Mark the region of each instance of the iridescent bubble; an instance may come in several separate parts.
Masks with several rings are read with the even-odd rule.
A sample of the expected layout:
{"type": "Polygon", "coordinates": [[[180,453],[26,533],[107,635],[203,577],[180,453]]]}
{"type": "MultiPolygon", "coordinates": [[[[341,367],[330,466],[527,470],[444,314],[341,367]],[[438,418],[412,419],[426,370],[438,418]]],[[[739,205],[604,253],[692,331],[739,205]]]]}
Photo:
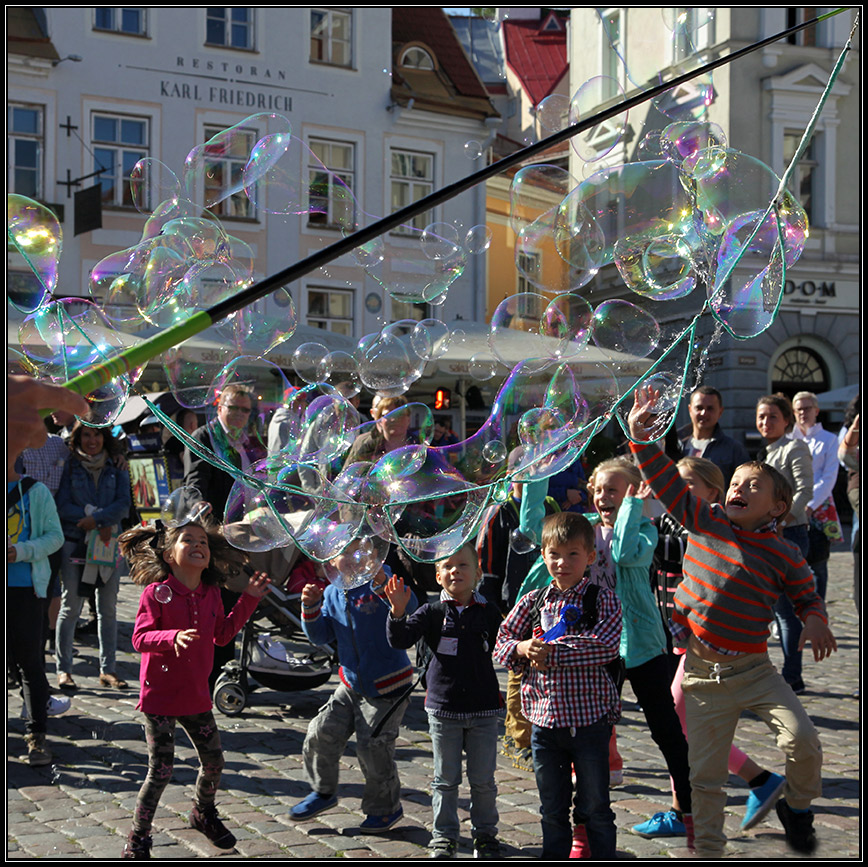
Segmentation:
{"type": "Polygon", "coordinates": [[[488,226],[480,224],[476,226],[471,227],[466,236],[464,242],[464,247],[469,254],[474,255],[480,254],[488,250],[490,246],[492,238],[492,233],[488,226]]]}
{"type": "Polygon", "coordinates": [[[405,393],[409,388],[421,375],[424,363],[413,354],[417,361],[413,361],[403,340],[393,336],[380,334],[370,345],[359,360],[359,375],[363,384],[372,391],[378,392],[385,396],[395,396],[405,393]]]}
{"type": "Polygon", "coordinates": [[[154,597],[159,603],[166,604],[172,601],[173,597],[173,593],[171,587],[165,583],[158,583],[154,589],[154,597]]]}
{"type": "Polygon", "coordinates": [[[462,250],[461,242],[457,228],[453,224],[442,222],[429,224],[422,233],[421,238],[422,248],[428,258],[435,260],[448,260],[452,258],[462,250]]]}
{"type": "Polygon", "coordinates": [[[614,248],[614,261],[625,283],[638,294],[660,301],[683,297],[692,292],[696,284],[696,278],[692,260],[692,250],[686,238],[675,233],[649,238],[626,239],[617,241],[614,248]]]}
{"type": "Polygon", "coordinates": [[[327,347],[320,343],[314,342],[308,342],[299,346],[293,353],[293,370],[304,382],[313,383],[318,382],[319,371],[330,353],[327,347]]]}
{"type": "Polygon", "coordinates": [[[549,134],[554,133],[566,128],[570,122],[570,112],[571,100],[566,95],[552,94],[541,101],[536,112],[536,116],[542,128],[549,134]]]}
{"type": "Polygon", "coordinates": [[[442,356],[450,346],[450,331],[447,325],[438,319],[429,319],[420,320],[414,328],[411,337],[411,345],[415,353],[422,359],[426,361],[432,361],[442,356]]]}
{"type": "Polygon", "coordinates": [[[646,357],[657,347],[660,337],[660,327],[655,318],[637,305],[618,299],[614,299],[599,304],[594,314],[593,341],[601,348],[629,354],[642,358],[646,357]]]}
{"type": "Polygon", "coordinates": [[[492,440],[485,444],[482,451],[483,456],[485,460],[493,464],[499,464],[506,460],[507,456],[507,449],[503,442],[496,440],[492,440]]]}
{"type": "MultiPolygon", "coordinates": [[[[597,76],[588,80],[577,89],[570,102],[569,121],[570,125],[576,124],[597,113],[601,104],[608,103],[616,104],[624,99],[624,90],[617,79],[606,76],[597,76]]],[[[608,154],[620,141],[627,126],[628,112],[624,111],[571,138],[571,146],[583,161],[590,162],[598,160],[608,154]]]]}
{"type": "Polygon", "coordinates": [[[563,341],[559,339],[552,340],[544,337],[541,332],[541,321],[547,306],[547,300],[544,296],[533,293],[519,293],[508,298],[499,304],[491,318],[489,338],[489,347],[494,356],[510,369],[519,361],[525,359],[542,359],[541,364],[547,364],[551,358],[555,357],[563,341]]]}
{"type": "Polygon", "coordinates": [[[472,378],[478,381],[482,382],[490,380],[497,374],[499,365],[497,360],[488,353],[483,352],[473,354],[469,361],[469,372],[472,378]]]}
{"type": "Polygon", "coordinates": [[[530,553],[538,546],[532,531],[516,528],[510,534],[509,544],[511,549],[517,554],[521,555],[530,553]]]}
{"type": "Polygon", "coordinates": [[[659,140],[661,152],[665,158],[677,164],[685,163],[685,168],[690,169],[695,163],[701,151],[711,148],[726,148],[726,137],[721,127],[714,123],[699,121],[683,121],[668,125],[660,134],[659,140]]]}
{"type": "Polygon", "coordinates": [[[358,394],[361,390],[362,384],[359,374],[358,363],[354,355],[339,350],[328,353],[319,366],[317,372],[317,381],[328,384],[339,390],[343,397],[348,399],[358,394]]]}
{"type": "Polygon", "coordinates": [[[133,204],[140,213],[150,214],[156,211],[162,214],[167,214],[178,208],[182,194],[181,183],[173,171],[165,164],[155,158],[145,158],[137,162],[130,173],[130,187],[133,204]]]}
{"type": "Polygon", "coordinates": [[[566,293],[557,296],[547,305],[541,319],[540,331],[544,336],[558,340],[558,345],[554,355],[559,358],[571,358],[581,353],[587,345],[593,324],[593,310],[590,304],[580,295],[573,293],[566,293]]]}
{"type": "Polygon", "coordinates": [[[169,527],[179,527],[188,523],[204,519],[211,513],[211,506],[204,499],[199,489],[194,486],[181,486],[170,493],[163,501],[160,506],[160,519],[169,527]]]}
{"type": "Polygon", "coordinates": [[[379,573],[389,551],[389,543],[374,534],[352,540],[343,551],[334,558],[323,564],[326,576],[331,583],[346,590],[365,585],[379,573]]]}
{"type": "Polygon", "coordinates": [[[14,251],[20,254],[32,272],[37,282],[31,286],[8,286],[7,294],[10,302],[23,312],[33,312],[57,287],[59,260],[62,248],[62,231],[56,216],[44,205],[20,195],[8,194],[7,199],[7,237],[10,255],[14,251]]]}
{"type": "Polygon", "coordinates": [[[476,140],[468,140],[464,145],[464,152],[466,157],[471,160],[477,160],[482,156],[483,150],[481,143],[476,140]]]}

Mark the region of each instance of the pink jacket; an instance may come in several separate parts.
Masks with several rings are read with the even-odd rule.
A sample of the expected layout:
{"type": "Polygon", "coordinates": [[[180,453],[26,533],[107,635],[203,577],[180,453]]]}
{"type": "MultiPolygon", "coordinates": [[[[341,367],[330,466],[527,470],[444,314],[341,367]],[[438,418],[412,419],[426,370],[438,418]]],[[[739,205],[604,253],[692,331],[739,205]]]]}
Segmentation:
{"type": "MultiPolygon", "coordinates": [[[[138,708],[145,713],[178,717],[208,712],[212,706],[208,683],[214,657],[213,644],[226,645],[239,632],[258,605],[259,599],[244,592],[228,616],[224,614],[219,587],[202,584],[195,590],[189,590],[171,574],[165,582],[147,585],[142,594],[132,637],[133,648],[142,654],[140,673],[141,693],[138,708]],[[174,637],[180,630],[198,629],[200,637],[176,656],[174,645],[174,637]],[[155,595],[157,588],[169,588],[172,597],[163,603],[155,595]]],[[[165,589],[159,594],[169,596],[165,589]]]]}

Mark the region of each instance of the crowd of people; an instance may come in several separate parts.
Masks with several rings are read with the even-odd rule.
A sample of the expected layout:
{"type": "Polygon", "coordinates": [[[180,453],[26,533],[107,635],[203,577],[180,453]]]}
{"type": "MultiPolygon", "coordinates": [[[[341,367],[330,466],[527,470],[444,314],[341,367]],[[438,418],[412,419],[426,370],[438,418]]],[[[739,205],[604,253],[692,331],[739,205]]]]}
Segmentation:
{"type": "MultiPolygon", "coordinates": [[[[723,397],[702,385],[689,398],[690,427],[665,443],[649,443],[657,393],[638,390],[628,420],[631,440],[624,452],[586,469],[577,463],[550,480],[511,485],[510,496],[487,512],[476,538],[426,570],[394,550],[370,582],[359,586],[306,582],[300,596],[303,629],[313,643],[337,646],[340,684],[309,726],[302,753],[310,793],[290,810],[290,819],[304,822],[338,804],[339,762],[352,736],[365,780],[361,833],[386,834],[403,816],[395,742],[416,678],[407,650],[420,647],[434,760],[431,858],[454,858],[460,835],[457,801],[464,757],[471,796],[470,822],[475,857],[500,858],[495,768],[498,749],[535,775],[540,797],[543,858],[615,858],[616,828],[608,791],[623,779],[615,726],[620,717],[622,683],[629,680],[672,781],[671,807],[631,829],[645,837],[682,836],[701,858],[724,855],[723,811],[728,773],[741,775],[750,790],[742,827],[749,830],[774,809],[795,852],[810,853],[817,846],[810,803],[820,796],[822,755],[818,736],[798,697],[805,690],[801,654],[808,644],[817,662],[837,650],[824,605],[830,545],[842,537],[833,490],[842,465],[854,514],[854,569],[859,565],[859,412],[854,402],[839,438],[822,428],[815,394],[765,395],[756,406],[756,426],[763,442],[756,460],[722,430],[723,397]],[[746,709],[765,720],[785,756],[783,773],[760,767],[734,744],[737,720],[746,709]],[[776,624],[785,659],[779,674],[768,659],[767,643],[776,624]],[[506,699],[500,693],[495,664],[509,671],[506,699]],[[525,497],[540,502],[538,513],[522,508],[525,497]],[[519,529],[539,545],[515,544],[519,529]]],[[[214,420],[195,428],[195,419],[179,419],[198,448],[173,449],[185,485],[197,492],[186,521],[172,526],[134,521],[128,463],[113,432],[75,420],[87,407],[73,394],[20,377],[9,377],[8,388],[21,410],[8,427],[7,643],[10,675],[19,681],[27,713],[26,738],[30,765],[50,764],[47,718],[70,708],[76,626],[86,599],[93,599],[99,650],[99,684],[108,689],[129,688],[117,672],[117,596],[123,568],[143,590],[133,631],[133,648],[142,655],[140,682],[149,763],[122,858],[150,858],[152,816],[172,773],[176,725],[187,731],[201,762],[190,823],[221,849],[236,843],[214,806],[224,762],[211,701],[216,676],[235,655],[233,640],[269,589],[270,580],[227,543],[219,524],[234,480],[230,472],[203,457],[207,448],[241,471],[282,448],[292,397],[274,414],[266,446],[254,432],[255,398],[246,387],[230,385],[220,393],[214,420]],[[59,696],[48,685],[44,646],[53,632],[59,696]],[[50,436],[38,412],[53,409],[50,436]]],[[[351,446],[346,461],[374,461],[395,448],[422,442],[403,397],[386,397],[372,407],[373,426],[351,446]]],[[[356,541],[328,564],[335,575],[349,574],[356,541]]],[[[439,448],[460,448],[445,419],[439,420],[439,448]]],[[[417,531],[420,519],[410,508],[401,520],[417,531]]],[[[856,570],[853,599],[861,604],[856,570]]]]}

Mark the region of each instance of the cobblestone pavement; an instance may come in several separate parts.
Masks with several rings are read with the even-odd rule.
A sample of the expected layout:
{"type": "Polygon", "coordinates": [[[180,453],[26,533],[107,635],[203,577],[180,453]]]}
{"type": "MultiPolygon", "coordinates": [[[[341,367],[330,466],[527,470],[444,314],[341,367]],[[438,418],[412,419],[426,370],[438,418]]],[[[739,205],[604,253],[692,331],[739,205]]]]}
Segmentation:
{"type": "MultiPolygon", "coordinates": [[[[343,759],[339,806],[307,823],[294,823],[286,810],[307,792],[300,752],[307,724],[334,686],[335,680],[315,690],[287,693],[258,690],[241,716],[219,718],[227,764],[217,805],[238,839],[236,850],[221,852],[187,824],[197,764],[194,751],[181,735],[174,775],[155,818],[153,857],[160,859],[214,858],[389,858],[426,857],[431,812],[432,757],[421,693],[414,694],[398,742],[397,755],[401,776],[405,817],[390,833],[375,837],[359,834],[362,779],[352,743],[343,759]]],[[[49,739],[55,762],[47,768],[31,768],[26,764],[20,699],[14,690],[7,693],[7,850],[9,858],[118,858],[130,823],[136,795],[146,771],[147,757],[140,714],[136,711],[138,662],[129,642],[139,591],[125,579],[121,586],[119,674],[133,685],[127,693],[100,688],[94,644],[80,644],[73,673],[79,686],[69,713],[49,720],[49,739]]],[[[817,664],[805,653],[806,708],[820,731],[825,756],[823,797],[814,804],[819,844],[816,858],[841,860],[860,858],[859,743],[860,712],[859,623],[852,601],[852,556],[843,549],[832,554],[828,608],[840,651],[830,660],[817,664]]],[[[682,839],[647,840],[630,833],[630,827],[668,806],[668,775],[628,686],[625,690],[623,719],[617,727],[619,748],[624,758],[624,784],[611,791],[617,823],[620,859],[687,858],[682,839]]],[[[538,858],[541,844],[537,793],[532,774],[513,768],[508,758],[500,757],[497,771],[501,837],[506,858],[538,858]]],[[[770,817],[751,832],[739,832],[747,791],[735,776],[730,781],[726,822],[731,858],[759,861],[791,857],[777,819],[770,817]]],[[[766,727],[756,718],[746,716],[739,725],[738,742],[759,764],[779,771],[784,763],[766,727]]],[[[459,857],[472,857],[467,818],[468,792],[463,788],[460,804],[465,828],[459,857]]],[[[780,663],[780,652],[772,649],[773,660],[780,663]]]]}

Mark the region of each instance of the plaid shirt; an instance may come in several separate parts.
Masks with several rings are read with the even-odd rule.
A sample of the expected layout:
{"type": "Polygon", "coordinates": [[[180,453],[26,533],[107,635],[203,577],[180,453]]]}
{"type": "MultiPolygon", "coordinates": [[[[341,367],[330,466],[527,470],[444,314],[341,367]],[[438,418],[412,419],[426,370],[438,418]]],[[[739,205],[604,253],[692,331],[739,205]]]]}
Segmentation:
{"type": "Polygon", "coordinates": [[[64,468],[72,455],[67,441],[60,436],[49,434],[46,443],[38,449],[30,448],[23,450],[19,459],[21,469],[19,471],[45,484],[52,495],[56,495],[59,488],[64,468]]]}
{"type": "Polygon", "coordinates": [[[583,579],[575,586],[563,592],[554,584],[524,596],[511,611],[500,628],[494,652],[494,659],[509,668],[523,672],[521,690],[522,710],[526,718],[535,725],[548,728],[584,727],[605,718],[610,725],[620,719],[620,700],[612,680],[605,669],[605,664],[618,657],[622,622],[621,606],[616,594],[601,587],[597,600],[597,622],[589,629],[579,632],[575,625],[552,643],[548,669],[544,671],[531,667],[527,659],[517,656],[516,646],[531,636],[534,600],[539,592],[547,595],[540,613],[542,623],[558,623],[563,608],[568,605],[580,607],[589,580],[583,579]]]}

